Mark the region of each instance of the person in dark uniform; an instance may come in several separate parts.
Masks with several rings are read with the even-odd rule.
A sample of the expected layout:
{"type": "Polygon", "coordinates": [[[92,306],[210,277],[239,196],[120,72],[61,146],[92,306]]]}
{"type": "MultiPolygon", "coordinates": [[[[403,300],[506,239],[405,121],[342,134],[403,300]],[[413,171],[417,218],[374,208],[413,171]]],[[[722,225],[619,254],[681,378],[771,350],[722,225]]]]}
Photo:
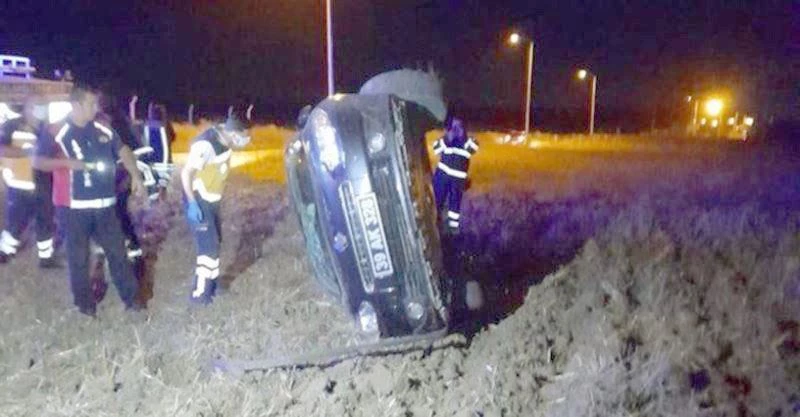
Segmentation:
{"type": "Polygon", "coordinates": [[[163,200],[171,178],[172,156],[171,147],[176,135],[174,130],[168,119],[165,106],[158,104],[150,103],[147,120],[143,124],[141,135],[143,146],[151,148],[152,152],[142,156],[140,160],[147,164],[153,178],[154,184],[150,185],[146,182],[148,186],[148,194],[151,200],[159,199],[163,200]]]}
{"type": "MultiPolygon", "coordinates": [[[[139,239],[136,233],[129,209],[129,202],[131,194],[131,179],[126,169],[117,169],[115,178],[116,184],[116,194],[117,198],[116,207],[117,212],[125,239],[127,253],[136,270],[141,259],[142,253],[139,239]]],[[[121,109],[113,104],[112,99],[108,96],[104,95],[100,97],[101,109],[96,118],[101,123],[110,127],[116,133],[123,144],[135,152],[143,147],[134,133],[133,127],[121,109]]],[[[137,176],[141,177],[143,172],[137,171],[137,176]]]]}
{"type": "Polygon", "coordinates": [[[434,143],[433,147],[434,153],[440,157],[433,179],[434,191],[437,209],[437,215],[441,215],[444,209],[447,208],[447,230],[451,232],[457,232],[460,226],[461,214],[460,210],[461,202],[468,178],[469,163],[471,158],[479,148],[477,142],[467,134],[463,121],[457,117],[449,116],[445,124],[445,135],[434,143]]]}
{"type": "Polygon", "coordinates": [[[186,163],[181,174],[181,179],[186,205],[186,216],[194,234],[197,250],[197,255],[191,301],[201,304],[211,303],[216,292],[218,278],[220,274],[220,254],[221,233],[219,211],[225,182],[230,170],[230,160],[232,149],[244,147],[250,139],[247,127],[234,116],[230,116],[224,125],[216,125],[206,130],[193,140],[186,163]]]}
{"type": "Polygon", "coordinates": [[[159,104],[151,103],[148,113],[148,118],[144,123],[142,135],[142,142],[144,146],[150,146],[154,151],[145,159],[149,163],[158,163],[167,164],[172,162],[171,145],[175,137],[175,132],[168,120],[165,106],[159,104]]]}
{"type": "Polygon", "coordinates": [[[46,124],[48,115],[47,104],[33,96],[26,100],[21,117],[8,121],[0,127],[0,153],[3,178],[7,187],[6,214],[5,228],[0,235],[0,264],[8,262],[17,252],[21,244],[22,234],[33,218],[36,224],[36,245],[38,250],[39,266],[43,268],[53,268],[59,266],[55,259],[53,238],[54,224],[53,220],[54,212],[51,196],[52,174],[35,169],[32,165],[33,151],[37,143],[48,133],[46,124]]]}
{"type": "Polygon", "coordinates": [[[44,148],[37,152],[42,156],[40,164],[57,161],[58,148],[67,160],[82,162],[83,170],[71,165],[69,170],[70,188],[69,207],[66,211],[66,251],[70,282],[75,304],[83,314],[96,316],[96,301],[92,293],[89,280],[89,262],[90,240],[96,242],[103,250],[108,261],[112,280],[127,309],[140,311],[144,306],[136,301],[137,285],[126,253],[125,239],[116,210],[116,183],[117,160],[121,160],[131,179],[131,188],[134,194],[143,194],[143,188],[133,153],[112,129],[94,120],[98,112],[98,95],[87,88],[77,87],[69,94],[73,109],[64,125],[60,128],[50,149],[44,148]]]}

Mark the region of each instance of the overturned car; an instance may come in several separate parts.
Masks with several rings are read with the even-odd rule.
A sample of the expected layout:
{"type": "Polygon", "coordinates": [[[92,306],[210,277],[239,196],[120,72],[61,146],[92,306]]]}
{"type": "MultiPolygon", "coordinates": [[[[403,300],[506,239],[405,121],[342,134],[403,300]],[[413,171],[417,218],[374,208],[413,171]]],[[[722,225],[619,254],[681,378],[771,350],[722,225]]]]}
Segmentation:
{"type": "Polygon", "coordinates": [[[404,70],[382,74],[369,81],[358,94],[348,94],[329,97],[311,110],[295,138],[287,144],[285,159],[290,193],[302,227],[308,255],[316,280],[327,293],[340,300],[349,310],[361,331],[379,334],[382,338],[421,335],[447,331],[449,287],[443,268],[425,133],[443,119],[445,111],[438,82],[433,74],[404,70]]]}

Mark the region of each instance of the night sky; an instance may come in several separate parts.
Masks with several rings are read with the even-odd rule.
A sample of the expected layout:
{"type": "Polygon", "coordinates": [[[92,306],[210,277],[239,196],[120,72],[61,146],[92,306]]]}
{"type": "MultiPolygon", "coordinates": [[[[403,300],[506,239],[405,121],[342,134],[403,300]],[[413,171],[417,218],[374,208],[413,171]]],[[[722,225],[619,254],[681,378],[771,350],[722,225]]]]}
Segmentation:
{"type": "MultiPolygon", "coordinates": [[[[696,91],[723,91],[737,109],[765,116],[800,119],[800,1],[574,0],[543,1],[485,0],[334,0],[335,71],[338,91],[354,91],[373,74],[390,69],[433,65],[442,75],[449,100],[463,107],[492,107],[518,109],[523,98],[524,48],[511,48],[502,42],[512,27],[532,35],[535,41],[534,100],[536,108],[574,108],[583,105],[587,87],[574,79],[574,70],[586,65],[599,75],[598,103],[601,108],[648,108],[657,104],[678,106],[682,97],[696,91]]],[[[134,92],[178,106],[191,101],[210,104],[256,101],[281,108],[319,100],[325,94],[324,0],[186,0],[178,1],[0,0],[0,52],[30,56],[41,71],[70,67],[79,81],[87,81],[121,96],[134,92]]]]}

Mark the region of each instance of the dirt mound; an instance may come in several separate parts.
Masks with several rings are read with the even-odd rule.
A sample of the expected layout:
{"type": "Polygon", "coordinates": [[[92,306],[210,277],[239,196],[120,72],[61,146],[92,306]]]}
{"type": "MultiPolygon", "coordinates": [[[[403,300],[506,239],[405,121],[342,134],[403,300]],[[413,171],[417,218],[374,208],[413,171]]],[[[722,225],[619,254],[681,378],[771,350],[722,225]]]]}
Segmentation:
{"type": "Polygon", "coordinates": [[[796,319],[800,316],[798,237],[772,229],[775,219],[744,207],[711,213],[701,209],[685,214],[698,221],[664,220],[647,204],[627,208],[581,248],[576,258],[530,290],[523,305],[506,319],[478,334],[468,347],[463,337],[451,336],[432,351],[350,361],[325,370],[311,369],[297,372],[250,375],[259,387],[283,383],[285,399],[275,411],[282,415],[301,415],[504,416],[619,416],[794,415],[800,406],[800,357],[796,319]],[[730,224],[751,224],[738,230],[730,224]],[[689,237],[679,240],[669,237],[674,234],[689,237]]]}
{"type": "Polygon", "coordinates": [[[587,242],[576,259],[529,292],[524,304],[514,315],[475,339],[465,368],[488,375],[480,392],[490,392],[502,383],[504,396],[494,400],[513,415],[576,416],[648,415],[653,416],[732,415],[794,415],[800,406],[800,360],[796,319],[800,316],[800,297],[797,293],[800,239],[770,228],[771,220],[744,210],[732,210],[725,214],[700,211],[684,213],[697,222],[660,222],[646,206],[636,206],[623,213],[603,233],[587,242]],[[751,224],[763,234],[751,235],[752,230],[715,227],[704,221],[713,218],[720,224],[751,224]],[[769,242],[760,238],[771,234],[779,239],[769,242]],[[687,237],[679,242],[670,237],[671,233],[687,237]]]}

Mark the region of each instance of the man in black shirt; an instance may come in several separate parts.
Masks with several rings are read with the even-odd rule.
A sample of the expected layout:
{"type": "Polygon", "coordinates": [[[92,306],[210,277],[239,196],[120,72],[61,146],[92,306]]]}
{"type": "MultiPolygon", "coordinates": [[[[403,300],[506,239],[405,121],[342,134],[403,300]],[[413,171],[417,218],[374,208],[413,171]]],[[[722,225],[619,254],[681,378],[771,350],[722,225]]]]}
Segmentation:
{"type": "Polygon", "coordinates": [[[117,160],[121,160],[123,167],[129,173],[134,194],[142,194],[144,189],[132,151],[122,143],[118,135],[110,128],[94,120],[98,110],[98,95],[86,88],[76,87],[69,96],[73,109],[68,118],[55,137],[54,145],[60,149],[44,149],[38,154],[55,158],[59,153],[65,155],[67,159],[80,161],[85,164],[85,169],[70,169],[70,199],[66,217],[66,251],[71,286],[75,304],[82,313],[92,316],[96,315],[96,303],[89,284],[89,240],[91,239],[103,248],[109,263],[112,280],[127,309],[139,310],[145,307],[136,302],[137,283],[127,258],[125,240],[116,211],[116,174],[117,160]]]}

